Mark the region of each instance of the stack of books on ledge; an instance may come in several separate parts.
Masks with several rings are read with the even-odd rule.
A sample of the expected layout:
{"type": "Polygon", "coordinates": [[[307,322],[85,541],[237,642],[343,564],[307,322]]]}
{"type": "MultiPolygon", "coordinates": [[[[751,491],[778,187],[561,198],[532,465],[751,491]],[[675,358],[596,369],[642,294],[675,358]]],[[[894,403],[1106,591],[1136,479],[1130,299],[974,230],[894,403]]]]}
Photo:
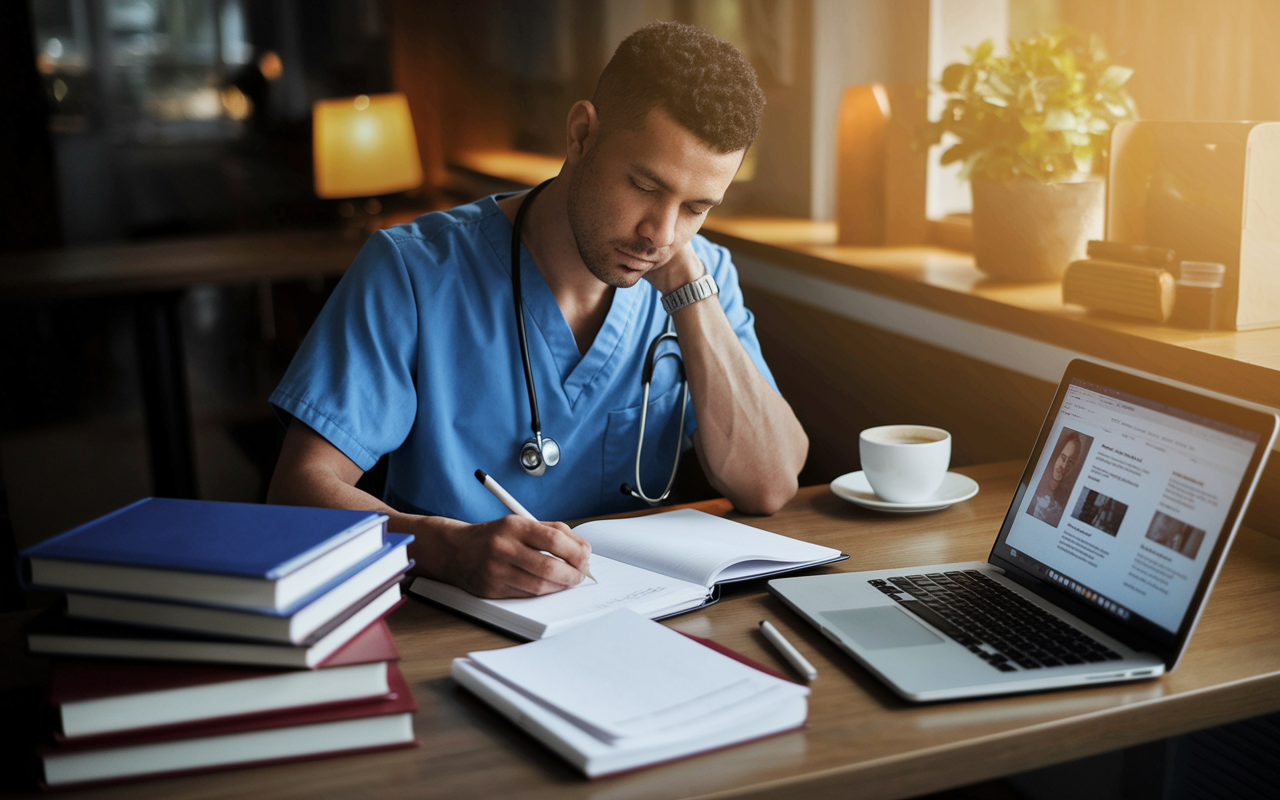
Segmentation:
{"type": "Polygon", "coordinates": [[[300,759],[415,744],[411,718],[416,706],[396,664],[399,657],[383,618],[402,601],[399,582],[412,563],[406,553],[411,536],[386,533],[386,516],[365,512],[149,498],[23,551],[24,578],[32,588],[66,592],[66,612],[41,620],[27,632],[32,653],[54,656],[50,694],[57,729],[40,753],[46,786],[58,788],[148,776],[300,759]]]}

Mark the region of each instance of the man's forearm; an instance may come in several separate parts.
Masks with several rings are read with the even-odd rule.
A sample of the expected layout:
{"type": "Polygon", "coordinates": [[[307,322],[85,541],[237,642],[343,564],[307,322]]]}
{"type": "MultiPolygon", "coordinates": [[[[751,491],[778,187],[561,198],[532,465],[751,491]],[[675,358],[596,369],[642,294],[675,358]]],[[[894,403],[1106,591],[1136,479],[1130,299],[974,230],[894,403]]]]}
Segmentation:
{"type": "Polygon", "coordinates": [[[372,495],[345,481],[328,466],[292,467],[283,464],[274,475],[268,492],[267,503],[374,511],[389,515],[388,531],[413,534],[416,540],[409,545],[409,554],[417,563],[417,570],[432,577],[439,577],[448,561],[445,535],[466,524],[449,518],[407,514],[397,511],[372,495]]]}
{"type": "Polygon", "coordinates": [[[773,390],[746,352],[718,302],[711,297],[674,312],[674,319],[698,425],[694,441],[711,484],[743,512],[763,514],[774,513],[795,494],[798,474],[807,456],[808,439],[787,402],[773,390]]]}

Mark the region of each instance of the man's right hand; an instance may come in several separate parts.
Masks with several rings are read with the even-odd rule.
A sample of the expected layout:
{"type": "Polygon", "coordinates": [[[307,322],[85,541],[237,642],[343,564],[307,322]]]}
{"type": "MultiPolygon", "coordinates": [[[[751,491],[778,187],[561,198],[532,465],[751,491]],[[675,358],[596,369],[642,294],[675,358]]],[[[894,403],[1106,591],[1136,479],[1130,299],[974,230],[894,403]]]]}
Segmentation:
{"type": "Polygon", "coordinates": [[[484,597],[495,598],[536,596],[578,585],[590,554],[590,545],[561,522],[539,522],[512,515],[476,525],[442,517],[412,515],[399,512],[354,486],[364,472],[338,449],[305,424],[295,420],[290,424],[269,490],[268,503],[378,511],[389,515],[389,531],[415,534],[415,541],[409,545],[409,556],[417,561],[417,572],[484,597]]]}
{"type": "Polygon", "coordinates": [[[451,525],[442,530],[423,531],[410,547],[422,573],[429,577],[456,585],[473,594],[488,598],[530,597],[556,592],[580,584],[590,555],[590,545],[562,522],[540,522],[513,515],[483,523],[451,525]]]}

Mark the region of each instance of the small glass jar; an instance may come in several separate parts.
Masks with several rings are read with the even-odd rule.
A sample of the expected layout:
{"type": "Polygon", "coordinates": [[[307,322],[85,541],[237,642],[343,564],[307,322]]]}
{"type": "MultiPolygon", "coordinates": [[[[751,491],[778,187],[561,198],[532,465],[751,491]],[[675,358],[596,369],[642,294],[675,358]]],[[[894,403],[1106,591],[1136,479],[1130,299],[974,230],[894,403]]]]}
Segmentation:
{"type": "Polygon", "coordinates": [[[1218,305],[1225,274],[1225,265],[1220,263],[1183,261],[1180,266],[1180,273],[1177,282],[1174,308],[1171,321],[1183,327],[1204,330],[1214,330],[1218,324],[1218,305]]]}

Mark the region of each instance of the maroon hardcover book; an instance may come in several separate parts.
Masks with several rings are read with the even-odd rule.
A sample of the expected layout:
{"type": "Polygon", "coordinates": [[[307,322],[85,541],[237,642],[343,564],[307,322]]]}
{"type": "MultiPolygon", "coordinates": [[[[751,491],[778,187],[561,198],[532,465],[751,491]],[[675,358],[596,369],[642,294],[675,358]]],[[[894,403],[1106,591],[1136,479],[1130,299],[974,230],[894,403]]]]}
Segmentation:
{"type": "MultiPolygon", "coordinates": [[[[233,666],[105,659],[80,659],[55,657],[52,661],[49,700],[54,705],[147,692],[255,678],[295,671],[287,668],[260,668],[233,666]]],[[[378,620],[336,651],[316,668],[321,669],[330,667],[399,660],[399,653],[384,620],[378,620]]]]}
{"type": "Polygon", "coordinates": [[[215,719],[249,718],[280,713],[283,709],[368,701],[382,690],[368,684],[374,678],[363,671],[357,684],[345,680],[337,684],[320,673],[327,669],[395,661],[400,656],[385,622],[379,621],[352,639],[315,670],[250,668],[229,666],[79,659],[58,659],[53,662],[50,695],[58,725],[53,735],[56,742],[108,737],[127,730],[164,730],[178,734],[188,727],[205,725],[215,719]],[[274,690],[266,693],[259,679],[290,675],[287,685],[273,681],[274,690]],[[111,698],[115,702],[105,719],[94,701],[111,698]],[[156,692],[175,692],[160,702],[146,696],[156,692]],[[294,702],[282,698],[279,692],[288,690],[294,702]],[[199,690],[194,694],[180,693],[183,688],[199,690]],[[216,687],[211,695],[204,687],[216,687]]]}
{"type": "Polygon", "coordinates": [[[377,717],[405,717],[405,723],[411,725],[410,716],[419,708],[408,685],[394,661],[388,667],[391,694],[363,702],[294,709],[254,718],[223,719],[188,728],[179,733],[166,729],[124,733],[42,747],[38,751],[48,777],[50,765],[60,758],[85,754],[96,754],[110,761],[118,771],[123,759],[126,772],[130,758],[137,761],[137,771],[103,777],[89,777],[76,781],[41,782],[42,788],[59,790],[130,781],[146,778],[214,771],[246,766],[257,766],[417,745],[410,728],[408,737],[394,737],[372,744],[366,740],[358,744],[342,740],[339,732],[326,727],[334,723],[377,717]],[[323,733],[323,744],[311,752],[296,752],[280,758],[269,749],[254,747],[249,756],[237,755],[216,763],[208,760],[199,767],[156,770],[148,768],[146,755],[138,749],[149,745],[190,744],[210,739],[210,746],[220,745],[227,751],[226,742],[235,742],[239,734],[272,733],[277,733],[280,739],[323,733]]]}

